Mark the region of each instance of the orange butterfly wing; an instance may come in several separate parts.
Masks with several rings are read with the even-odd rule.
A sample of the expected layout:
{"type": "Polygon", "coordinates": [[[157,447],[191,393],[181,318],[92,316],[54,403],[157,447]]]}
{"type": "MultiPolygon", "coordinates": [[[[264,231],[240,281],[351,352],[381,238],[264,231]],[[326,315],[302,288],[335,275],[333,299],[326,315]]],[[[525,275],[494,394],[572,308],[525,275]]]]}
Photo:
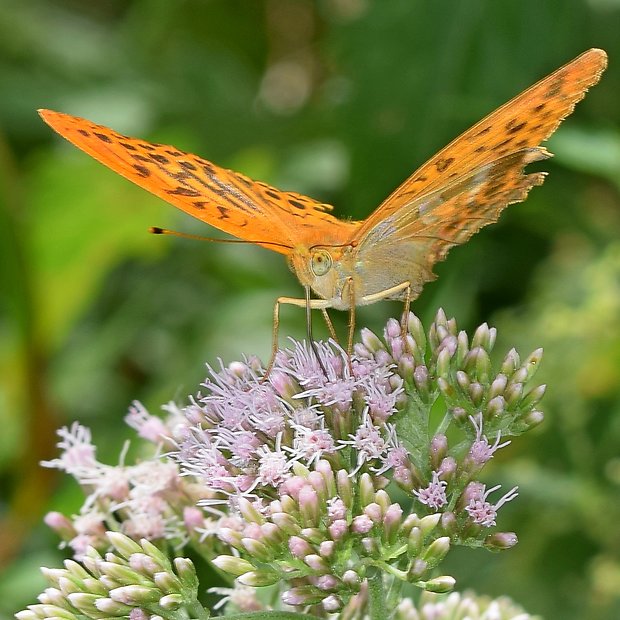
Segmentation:
{"type": "Polygon", "coordinates": [[[290,254],[294,247],[300,244],[343,244],[357,227],[358,223],[342,221],[329,214],[333,207],[296,193],[282,191],[233,171],[222,168],[200,157],[180,150],[173,146],[152,143],[122,135],[110,129],[81,118],[49,110],[39,110],[40,115],[55,131],[79,148],[114,171],[187,213],[227,233],[249,242],[253,242],[283,254],[290,254]]]}
{"type": "Polygon", "coordinates": [[[607,58],[603,50],[591,49],[537,83],[495,111],[457,138],[415,172],[384,201],[362,224],[352,237],[352,243],[358,246],[359,261],[368,267],[361,279],[366,282],[363,294],[371,294],[406,281],[411,281],[414,296],[419,293],[424,282],[434,278],[431,270],[434,263],[444,258],[450,248],[467,240],[482,227],[496,221],[504,208],[509,204],[524,200],[531,186],[542,184],[545,176],[541,173],[524,175],[526,164],[551,156],[539,144],[550,136],[592,85],[597,83],[606,66],[607,58]],[[389,274],[382,268],[380,274],[374,272],[384,265],[390,265],[389,274]]]}

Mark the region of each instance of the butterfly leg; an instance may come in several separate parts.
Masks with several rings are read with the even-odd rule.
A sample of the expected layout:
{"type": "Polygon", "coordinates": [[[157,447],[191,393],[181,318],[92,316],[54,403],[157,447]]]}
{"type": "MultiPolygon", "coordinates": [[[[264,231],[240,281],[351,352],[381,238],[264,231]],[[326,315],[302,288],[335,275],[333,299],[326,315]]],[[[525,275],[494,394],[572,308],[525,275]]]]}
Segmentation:
{"type": "Polygon", "coordinates": [[[347,352],[349,367],[352,372],[352,368],[351,359],[353,347],[353,341],[355,330],[355,310],[356,306],[355,299],[355,293],[352,278],[348,278],[347,281],[349,297],[349,322],[348,329],[347,352]]]}
{"type": "Polygon", "coordinates": [[[410,311],[411,299],[411,287],[408,281],[405,290],[405,295],[403,313],[401,320],[401,334],[404,340],[406,335],[408,324],[408,316],[410,311]]]}
{"type": "Polygon", "coordinates": [[[335,330],[334,326],[325,308],[322,308],[321,310],[331,338],[339,345],[338,337],[335,330]]]}
{"type": "Polygon", "coordinates": [[[321,359],[315,342],[313,337],[312,328],[312,308],[311,304],[313,300],[311,298],[311,290],[309,286],[305,286],[305,298],[306,320],[306,324],[308,341],[323,372],[326,378],[328,377],[327,371],[321,359]]]}
{"type": "MultiPolygon", "coordinates": [[[[273,314],[272,347],[271,357],[261,381],[262,382],[267,380],[273,368],[278,350],[279,320],[280,305],[287,304],[307,309],[308,317],[310,310],[315,309],[325,310],[331,306],[328,301],[320,299],[306,299],[283,297],[279,297],[275,302],[273,314]]],[[[319,357],[313,340],[311,339],[311,345],[323,370],[325,370],[319,357]]],[[[311,337],[311,326],[308,322],[306,327],[309,327],[309,334],[311,337]]]]}

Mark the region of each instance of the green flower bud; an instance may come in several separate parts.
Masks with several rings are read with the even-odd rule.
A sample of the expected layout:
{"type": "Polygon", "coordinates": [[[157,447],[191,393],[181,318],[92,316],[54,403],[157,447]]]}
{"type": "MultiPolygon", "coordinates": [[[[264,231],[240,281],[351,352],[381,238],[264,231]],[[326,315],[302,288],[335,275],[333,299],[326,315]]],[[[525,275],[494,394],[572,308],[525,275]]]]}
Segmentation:
{"type": "Polygon", "coordinates": [[[456,364],[457,368],[462,368],[465,360],[469,352],[469,346],[468,337],[465,331],[460,331],[457,337],[456,364]]]}
{"type": "Polygon", "coordinates": [[[495,551],[508,549],[514,547],[518,542],[517,535],[513,532],[497,532],[490,535],[484,540],[484,544],[487,548],[495,551]]]}
{"type": "Polygon", "coordinates": [[[143,549],[134,541],[120,532],[108,531],[106,533],[106,537],[117,552],[122,556],[127,559],[134,553],[140,553],[143,549]]]}
{"type": "Polygon", "coordinates": [[[437,526],[441,518],[441,513],[437,513],[425,516],[420,519],[420,528],[422,532],[424,537],[430,534],[437,526]]]}
{"type": "Polygon", "coordinates": [[[174,567],[184,589],[191,592],[197,592],[199,583],[195,568],[193,562],[187,558],[178,557],[173,560],[174,567]]]}
{"type": "Polygon", "coordinates": [[[536,387],[535,387],[525,394],[520,404],[520,407],[527,408],[536,405],[543,397],[545,393],[547,388],[546,384],[542,384],[536,387]]]}
{"type": "Polygon", "coordinates": [[[432,567],[437,566],[444,558],[450,550],[450,537],[440,537],[433,541],[427,548],[422,558],[432,567]]]}
{"type": "Polygon", "coordinates": [[[133,607],[116,601],[110,598],[105,597],[99,598],[94,602],[97,609],[107,615],[118,618],[119,617],[128,617],[133,608],[133,607]]]}
{"type": "Polygon", "coordinates": [[[220,555],[212,560],[212,563],[218,568],[223,571],[233,575],[238,576],[253,570],[254,566],[249,562],[238,557],[227,555],[220,555]]]}
{"type": "Polygon", "coordinates": [[[167,611],[173,611],[179,609],[184,603],[183,597],[179,594],[169,594],[160,598],[158,602],[159,606],[163,609],[167,611]]]}
{"type": "Polygon", "coordinates": [[[517,349],[512,348],[507,354],[504,359],[502,363],[501,369],[501,373],[505,375],[510,379],[515,371],[520,365],[520,358],[516,350],[517,349]]]}
{"type": "Polygon", "coordinates": [[[428,581],[423,584],[424,589],[431,592],[440,593],[445,593],[449,592],[455,587],[456,581],[453,577],[449,576],[441,576],[436,578],[435,578],[428,581]]]}
{"type": "Polygon", "coordinates": [[[273,585],[280,581],[280,577],[276,572],[265,569],[261,570],[257,570],[248,572],[241,575],[237,578],[238,582],[244,585],[254,587],[261,587],[273,585]]]}
{"type": "Polygon", "coordinates": [[[375,489],[372,480],[371,476],[367,473],[363,473],[361,476],[358,484],[359,488],[359,494],[360,498],[361,506],[364,507],[373,502],[375,497],[375,489]]]}

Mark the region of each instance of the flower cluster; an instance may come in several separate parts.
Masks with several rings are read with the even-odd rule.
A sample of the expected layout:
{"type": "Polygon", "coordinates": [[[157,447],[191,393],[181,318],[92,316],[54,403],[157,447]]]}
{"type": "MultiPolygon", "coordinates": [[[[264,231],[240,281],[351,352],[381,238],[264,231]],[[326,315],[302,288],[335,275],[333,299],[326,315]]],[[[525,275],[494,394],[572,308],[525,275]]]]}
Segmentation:
{"type": "MultiPolygon", "coordinates": [[[[155,459],[127,467],[98,464],[88,431],[77,425],[61,432],[62,457],[46,464],[73,474],[88,494],[79,516],[70,519],[54,512],[47,519],[82,561],[111,546],[105,530],[120,531],[135,540],[146,539],[175,551],[187,545],[217,568],[228,587],[212,588],[227,608],[239,610],[305,608],[320,616],[338,612],[349,618],[377,604],[385,588],[407,583],[435,593],[450,591],[456,581],[437,569],[453,544],[506,549],[517,543],[516,534],[495,530],[499,508],[517,496],[516,487],[501,495],[497,485],[488,488],[481,478],[483,467],[514,437],[543,421],[538,405],[546,386],[529,387],[542,355],[539,349],[523,360],[511,349],[495,373],[489,360],[497,334],[484,323],[471,338],[440,310],[427,335],[415,314],[389,321],[381,338],[365,328],[351,357],[335,343],[297,343],[279,352],[269,376],[255,357],[210,370],[201,390],[183,409],[167,404],[167,420],[151,415],[136,402],[126,420],[141,436],[158,446],[155,459]],[[260,603],[256,588],[275,587],[279,602],[260,603]]],[[[415,619],[420,607],[397,611],[404,620],[415,619]]]]}
{"type": "Polygon", "coordinates": [[[85,618],[129,618],[133,620],[147,620],[151,618],[186,617],[176,615],[177,610],[189,610],[197,620],[207,619],[209,615],[197,601],[199,583],[191,560],[178,557],[172,563],[166,555],[151,543],[143,540],[140,545],[122,534],[109,532],[106,537],[114,552],[109,552],[103,557],[92,548],[83,556],[81,565],[74,561],[65,561],[65,569],[42,569],[51,586],[39,597],[40,603],[15,615],[20,620],[32,620],[44,618],[61,618],[65,620],[81,620],[85,618]]]}

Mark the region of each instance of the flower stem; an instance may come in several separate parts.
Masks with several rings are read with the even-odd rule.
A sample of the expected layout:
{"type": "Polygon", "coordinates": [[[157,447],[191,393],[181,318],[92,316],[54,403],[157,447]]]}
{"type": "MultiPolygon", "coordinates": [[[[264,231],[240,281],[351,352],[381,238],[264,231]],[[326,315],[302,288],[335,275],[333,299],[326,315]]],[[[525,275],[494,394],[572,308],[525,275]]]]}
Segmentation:
{"type": "Polygon", "coordinates": [[[389,616],[385,601],[385,596],[383,580],[383,571],[376,567],[369,567],[367,579],[368,583],[368,597],[369,605],[368,613],[370,620],[386,620],[389,616]]]}

